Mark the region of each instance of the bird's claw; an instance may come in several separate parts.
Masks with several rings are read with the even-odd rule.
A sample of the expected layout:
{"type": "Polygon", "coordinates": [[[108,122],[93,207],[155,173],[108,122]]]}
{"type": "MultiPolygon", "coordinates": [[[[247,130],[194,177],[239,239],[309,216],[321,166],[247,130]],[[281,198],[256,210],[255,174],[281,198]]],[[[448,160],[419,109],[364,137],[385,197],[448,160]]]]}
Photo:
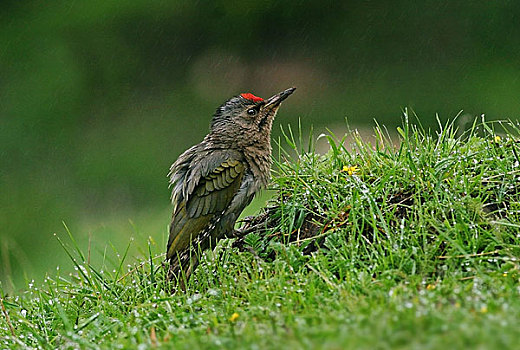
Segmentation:
{"type": "Polygon", "coordinates": [[[230,232],[226,234],[226,238],[230,239],[235,238],[240,238],[248,234],[247,230],[235,229],[230,232]]]}

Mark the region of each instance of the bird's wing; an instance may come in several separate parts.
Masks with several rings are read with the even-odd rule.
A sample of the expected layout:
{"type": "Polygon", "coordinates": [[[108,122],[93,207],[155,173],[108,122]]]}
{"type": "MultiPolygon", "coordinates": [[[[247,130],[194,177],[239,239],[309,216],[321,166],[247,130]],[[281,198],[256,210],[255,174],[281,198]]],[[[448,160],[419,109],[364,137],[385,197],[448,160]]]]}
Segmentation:
{"type": "Polygon", "coordinates": [[[188,199],[187,208],[189,217],[196,217],[207,214],[218,213],[226,209],[237,192],[240,186],[244,170],[244,164],[240,161],[233,159],[226,159],[200,179],[198,184],[195,188],[192,196],[188,199]]]}
{"type": "Polygon", "coordinates": [[[218,158],[214,157],[212,162],[204,161],[188,171],[186,178],[190,178],[185,183],[185,194],[181,195],[182,200],[176,205],[170,229],[167,258],[172,258],[175,253],[188,247],[194,241],[197,236],[210,226],[215,215],[220,215],[230,204],[240,187],[244,173],[245,167],[241,161],[233,158],[224,159],[214,162],[218,158]]]}

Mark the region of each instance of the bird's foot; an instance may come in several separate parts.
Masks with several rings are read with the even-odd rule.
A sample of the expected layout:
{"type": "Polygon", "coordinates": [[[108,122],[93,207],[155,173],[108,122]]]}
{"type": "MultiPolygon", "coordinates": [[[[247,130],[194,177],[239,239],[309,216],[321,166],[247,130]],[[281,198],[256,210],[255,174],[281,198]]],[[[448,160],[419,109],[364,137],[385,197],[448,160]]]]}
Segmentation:
{"type": "Polygon", "coordinates": [[[235,229],[230,232],[226,234],[226,238],[230,238],[228,239],[235,238],[239,238],[243,237],[249,233],[248,230],[236,229],[235,229]]]}
{"type": "Polygon", "coordinates": [[[263,223],[255,225],[244,228],[235,229],[227,234],[225,238],[242,238],[249,234],[250,233],[260,231],[266,231],[265,224],[263,223]]]}

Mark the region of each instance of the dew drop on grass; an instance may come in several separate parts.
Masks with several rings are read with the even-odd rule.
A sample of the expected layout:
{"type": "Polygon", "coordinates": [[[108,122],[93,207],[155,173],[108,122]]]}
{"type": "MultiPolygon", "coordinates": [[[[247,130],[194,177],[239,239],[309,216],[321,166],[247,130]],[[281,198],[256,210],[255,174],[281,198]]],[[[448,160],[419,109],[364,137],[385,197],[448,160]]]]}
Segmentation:
{"type": "Polygon", "coordinates": [[[207,295],[213,296],[217,296],[219,295],[219,291],[215,289],[209,289],[207,293],[209,294],[207,295]]]}

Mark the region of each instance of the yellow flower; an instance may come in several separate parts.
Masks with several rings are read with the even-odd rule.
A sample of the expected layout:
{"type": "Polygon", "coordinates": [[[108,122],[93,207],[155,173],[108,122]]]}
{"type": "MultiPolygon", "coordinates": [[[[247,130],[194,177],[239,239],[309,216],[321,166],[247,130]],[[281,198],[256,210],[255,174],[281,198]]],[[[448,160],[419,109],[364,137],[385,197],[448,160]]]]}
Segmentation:
{"type": "Polygon", "coordinates": [[[235,312],[236,313],[233,313],[229,319],[229,321],[234,322],[238,319],[239,315],[239,314],[235,312]]]}
{"type": "Polygon", "coordinates": [[[497,135],[494,137],[494,142],[497,143],[499,143],[501,141],[501,137],[497,135]]]}
{"type": "Polygon", "coordinates": [[[487,306],[482,306],[480,310],[481,313],[487,313],[488,311],[488,310],[487,306]]]}
{"type": "Polygon", "coordinates": [[[427,290],[431,290],[435,289],[435,285],[432,284],[428,284],[426,288],[427,290]]]}
{"type": "Polygon", "coordinates": [[[358,172],[359,168],[356,166],[348,166],[344,165],[341,171],[343,172],[347,172],[349,174],[347,175],[352,175],[358,172]]]}

